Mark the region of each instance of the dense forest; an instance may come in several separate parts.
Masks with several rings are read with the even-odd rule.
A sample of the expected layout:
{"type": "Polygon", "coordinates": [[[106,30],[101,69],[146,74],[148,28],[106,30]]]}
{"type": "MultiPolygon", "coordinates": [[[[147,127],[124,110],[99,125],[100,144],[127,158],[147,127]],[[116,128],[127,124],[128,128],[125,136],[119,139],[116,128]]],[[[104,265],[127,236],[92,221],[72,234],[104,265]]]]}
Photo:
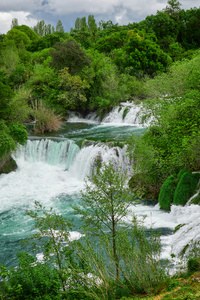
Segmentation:
{"type": "MultiPolygon", "coordinates": [[[[139,190],[144,197],[159,201],[161,208],[169,210],[172,202],[177,205],[184,205],[196,190],[199,181],[200,161],[200,23],[200,8],[182,9],[178,0],[169,0],[166,8],[140,22],[121,26],[110,21],[102,21],[97,24],[93,15],[76,19],[75,26],[65,33],[60,19],[55,28],[41,20],[32,29],[25,25],[18,25],[18,19],[13,19],[10,30],[5,34],[0,35],[0,168],[10,159],[10,153],[16,149],[18,143],[24,145],[28,136],[26,124],[33,122],[35,134],[42,134],[58,130],[72,111],[78,112],[85,116],[91,112],[95,112],[101,118],[122,102],[141,104],[144,112],[144,121],[151,116],[153,120],[142,136],[132,136],[125,141],[128,145],[128,154],[133,162],[134,175],[129,182],[130,188],[139,190]]],[[[74,288],[68,296],[63,285],[63,298],[59,293],[60,286],[56,282],[66,277],[66,274],[50,272],[48,265],[41,265],[31,275],[36,277],[44,272],[49,272],[48,290],[45,285],[48,278],[42,277],[45,297],[20,298],[20,284],[6,291],[9,298],[0,299],[119,299],[120,295],[118,289],[122,284],[117,274],[118,287],[114,284],[116,296],[111,293],[112,283],[107,290],[105,281],[105,291],[97,292],[95,298],[85,282],[83,288],[79,284],[83,278],[72,275],[73,286],[79,285],[78,291],[84,292],[79,297],[74,288]],[[50,292],[51,287],[52,298],[47,296],[50,292]],[[12,293],[18,291],[17,298],[12,293]]],[[[148,278],[150,286],[144,288],[144,278],[140,288],[130,286],[131,282],[125,275],[126,286],[123,290],[125,296],[137,293],[156,293],[161,287],[158,277],[162,277],[157,268],[152,281],[148,278]]],[[[135,225],[135,233],[138,237],[138,243],[145,243],[147,248],[143,249],[143,259],[149,250],[145,239],[135,225]]],[[[33,257],[21,255],[19,259],[22,267],[28,270],[27,262],[34,263],[33,257]]],[[[7,270],[1,267],[1,277],[6,278],[7,270]]],[[[112,258],[118,272],[117,254],[112,258]]],[[[155,266],[152,257],[149,258],[152,263],[149,276],[155,266]]],[[[196,204],[200,203],[199,195],[192,201],[196,204]]],[[[16,283],[16,278],[13,274],[10,280],[16,283]]],[[[125,243],[125,237],[121,237],[121,243],[125,243]]],[[[67,253],[70,261],[72,253],[67,253]]],[[[197,262],[195,259],[192,266],[190,271],[197,262]]],[[[48,214],[44,213],[46,218],[50,218],[48,214]]],[[[31,216],[38,220],[35,214],[31,216]]],[[[198,298],[183,298],[187,299],[200,299],[198,298]]],[[[178,283],[174,280],[172,285],[178,283]]]]}

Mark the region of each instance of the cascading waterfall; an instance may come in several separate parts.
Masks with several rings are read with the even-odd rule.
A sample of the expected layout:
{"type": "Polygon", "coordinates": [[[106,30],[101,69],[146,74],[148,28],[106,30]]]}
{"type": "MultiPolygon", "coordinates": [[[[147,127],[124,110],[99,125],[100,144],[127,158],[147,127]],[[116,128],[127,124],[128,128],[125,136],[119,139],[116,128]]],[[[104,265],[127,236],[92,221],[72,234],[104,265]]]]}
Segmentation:
{"type": "Polygon", "coordinates": [[[108,123],[126,125],[131,125],[144,126],[146,127],[151,122],[152,118],[150,118],[144,122],[143,123],[142,119],[145,114],[142,112],[143,108],[142,104],[137,105],[133,103],[125,102],[120,104],[122,105],[117,107],[116,107],[112,109],[112,110],[102,121],[102,123],[108,123]]]}
{"type": "Polygon", "coordinates": [[[32,163],[41,162],[46,163],[50,165],[59,166],[73,174],[73,176],[83,180],[86,176],[90,176],[95,166],[98,162],[102,164],[111,161],[113,164],[122,166],[127,169],[129,165],[129,160],[126,154],[126,145],[122,148],[118,147],[110,147],[103,143],[98,143],[87,146],[80,149],[79,148],[74,141],[68,140],[67,139],[59,141],[56,141],[48,139],[41,139],[39,140],[28,140],[25,146],[19,146],[18,150],[14,156],[18,163],[22,160],[32,163]]]}
{"type": "MultiPolygon", "coordinates": [[[[74,214],[70,204],[77,203],[80,199],[80,192],[84,187],[84,179],[91,174],[95,166],[110,161],[125,168],[129,167],[129,160],[126,155],[126,147],[109,146],[108,144],[97,142],[91,143],[80,149],[74,141],[67,138],[55,138],[47,139],[31,138],[24,147],[20,146],[14,157],[18,166],[17,170],[8,174],[4,174],[0,175],[0,187],[1,195],[0,218],[1,222],[0,235],[0,262],[9,266],[14,266],[17,264],[16,253],[22,249],[19,245],[19,241],[30,235],[33,229],[32,222],[25,214],[25,210],[34,209],[34,200],[38,201],[47,208],[51,207],[57,211],[67,217],[74,214]]],[[[145,217],[143,226],[162,229],[163,234],[161,239],[163,248],[161,257],[171,259],[170,254],[175,254],[178,258],[183,247],[188,251],[191,240],[198,242],[200,237],[200,206],[196,205],[187,205],[183,207],[172,205],[170,213],[160,210],[159,205],[147,205],[137,204],[131,208],[132,210],[126,221],[130,223],[134,214],[141,218],[145,217]],[[174,229],[177,225],[181,225],[179,230],[172,234],[174,229]]],[[[88,129],[94,135],[99,136],[100,131],[102,139],[105,129],[107,134],[106,139],[111,135],[111,129],[106,125],[95,126],[88,129]]],[[[111,127],[113,136],[118,140],[117,134],[123,135],[120,130],[126,127],[111,127]]],[[[128,130],[138,130],[137,126],[129,126],[128,130]]],[[[77,228],[79,227],[79,219],[77,216],[75,220],[77,228]]],[[[78,129],[77,135],[80,140],[80,135],[81,129],[78,129]]],[[[77,232],[72,234],[78,236],[77,232]]]]}
{"type": "Polygon", "coordinates": [[[143,117],[145,116],[147,111],[144,109],[143,104],[136,104],[126,101],[128,102],[124,102],[120,103],[120,105],[115,107],[104,117],[102,121],[100,121],[100,118],[94,113],[89,113],[85,119],[81,115],[74,112],[71,112],[69,118],[68,117],[68,122],[77,122],[75,123],[86,122],[92,124],[111,124],[124,126],[125,125],[129,125],[133,126],[134,125],[140,127],[145,127],[149,125],[153,118],[150,116],[144,121],[143,122],[143,117]]]}
{"type": "MultiPolygon", "coordinates": [[[[126,168],[130,165],[129,160],[126,155],[126,147],[122,148],[118,147],[110,147],[103,143],[98,143],[87,146],[80,149],[72,140],[63,140],[57,141],[45,139],[40,140],[29,140],[26,145],[18,150],[15,157],[18,163],[22,159],[34,164],[40,161],[48,165],[53,165],[60,166],[62,170],[66,170],[66,179],[64,173],[62,173],[62,180],[73,178],[73,185],[76,178],[79,182],[75,191],[77,191],[84,186],[79,183],[82,183],[86,177],[91,175],[95,165],[105,163],[112,161],[113,164],[120,165],[126,168]]],[[[133,206],[132,209],[139,217],[146,215],[147,217],[144,221],[144,226],[156,228],[167,228],[172,231],[177,225],[182,224],[181,228],[173,235],[167,235],[162,237],[164,247],[163,258],[170,258],[170,254],[174,253],[178,257],[180,254],[182,249],[188,246],[191,240],[198,241],[200,237],[200,222],[198,217],[200,214],[200,206],[193,205],[182,207],[172,205],[170,214],[160,210],[159,205],[150,208],[150,214],[148,215],[148,210],[145,205],[141,211],[141,205],[138,206],[133,206]]]]}
{"type": "Polygon", "coordinates": [[[74,159],[76,155],[79,151],[79,147],[75,143],[74,141],[66,139],[60,141],[56,141],[48,139],[41,139],[39,140],[28,140],[25,147],[19,146],[18,150],[14,155],[16,159],[24,159],[24,160],[32,163],[37,162],[45,162],[51,165],[57,165],[62,167],[66,170],[68,170],[74,159]]]}
{"type": "Polygon", "coordinates": [[[109,147],[108,145],[101,143],[97,143],[96,145],[92,145],[85,147],[78,153],[70,170],[73,174],[79,174],[78,177],[83,180],[86,176],[90,176],[95,166],[95,165],[107,163],[110,161],[115,165],[121,166],[128,170],[129,165],[129,160],[126,155],[126,147],[121,148],[119,147],[109,147]]]}

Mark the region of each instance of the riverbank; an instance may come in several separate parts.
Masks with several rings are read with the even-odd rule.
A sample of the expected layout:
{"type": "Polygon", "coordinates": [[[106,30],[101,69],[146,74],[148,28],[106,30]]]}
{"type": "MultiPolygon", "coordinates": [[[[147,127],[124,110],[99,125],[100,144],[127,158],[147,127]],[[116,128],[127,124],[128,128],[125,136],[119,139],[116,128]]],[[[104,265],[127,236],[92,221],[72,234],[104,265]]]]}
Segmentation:
{"type": "Polygon", "coordinates": [[[6,157],[0,160],[0,174],[4,174],[3,173],[7,174],[11,172],[16,170],[17,169],[17,165],[15,161],[12,157],[11,155],[7,155],[6,157]]]}

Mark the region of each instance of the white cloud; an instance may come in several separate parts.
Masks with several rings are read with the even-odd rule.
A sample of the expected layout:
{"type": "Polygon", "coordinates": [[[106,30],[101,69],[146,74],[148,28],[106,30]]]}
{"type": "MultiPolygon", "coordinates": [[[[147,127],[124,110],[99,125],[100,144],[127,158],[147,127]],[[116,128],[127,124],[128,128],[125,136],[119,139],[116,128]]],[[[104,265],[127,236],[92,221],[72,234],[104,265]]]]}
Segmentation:
{"type": "Polygon", "coordinates": [[[41,6],[41,0],[28,0],[30,1],[22,0],[2,0],[0,2],[0,10],[1,12],[18,11],[32,11],[41,6]]]}
{"type": "Polygon", "coordinates": [[[83,12],[89,14],[102,14],[111,13],[114,11],[115,7],[121,4],[123,2],[120,0],[100,0],[96,1],[90,0],[83,0],[85,1],[80,0],[68,1],[59,0],[53,1],[55,0],[49,0],[47,6],[46,4],[46,9],[50,12],[54,12],[54,13],[62,15],[66,14],[67,15],[73,13],[78,13],[83,12]]]}
{"type": "Polygon", "coordinates": [[[7,31],[11,29],[12,20],[13,18],[17,18],[18,20],[18,24],[21,25],[26,25],[30,27],[32,27],[36,24],[38,20],[31,17],[29,12],[19,11],[18,12],[14,11],[9,11],[11,12],[0,12],[0,33],[7,33],[7,31]]]}
{"type": "MultiPolygon", "coordinates": [[[[101,19],[105,21],[111,20],[121,25],[133,22],[137,22],[145,18],[147,15],[156,14],[157,10],[162,10],[167,4],[167,0],[31,0],[27,1],[23,0],[0,0],[0,33],[5,33],[10,29],[12,18],[18,18],[18,20],[20,25],[24,24],[31,27],[36,24],[37,20],[45,20],[45,22],[55,25],[56,20],[61,19],[63,23],[70,23],[78,17],[83,17],[89,14],[93,14],[97,20],[101,19]]],[[[199,0],[179,0],[182,4],[181,8],[188,9],[195,7],[199,7],[199,0]]]]}

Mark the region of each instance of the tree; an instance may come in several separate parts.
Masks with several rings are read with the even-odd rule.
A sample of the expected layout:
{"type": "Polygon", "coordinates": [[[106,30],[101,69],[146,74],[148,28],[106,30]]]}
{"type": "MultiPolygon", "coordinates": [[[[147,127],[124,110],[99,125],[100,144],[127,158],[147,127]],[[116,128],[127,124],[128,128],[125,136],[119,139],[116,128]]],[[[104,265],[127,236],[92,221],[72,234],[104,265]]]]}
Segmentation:
{"type": "Polygon", "coordinates": [[[12,29],[8,31],[5,38],[5,42],[14,41],[16,46],[19,47],[20,47],[22,43],[22,41],[25,46],[26,46],[30,45],[31,41],[28,35],[24,32],[20,30],[15,28],[12,29]]]}
{"type": "Polygon", "coordinates": [[[17,18],[13,18],[12,20],[11,29],[17,26],[18,26],[18,19],[17,18]]]}
{"type": "Polygon", "coordinates": [[[57,24],[56,25],[56,32],[60,32],[60,31],[64,32],[64,28],[62,23],[61,20],[58,20],[57,24]]]}
{"type": "Polygon", "coordinates": [[[116,272],[116,276],[119,280],[120,273],[119,272],[119,262],[120,260],[118,252],[118,234],[120,231],[120,226],[123,222],[123,218],[128,214],[128,209],[133,200],[136,196],[130,193],[130,189],[126,186],[127,180],[127,175],[126,171],[122,171],[120,167],[116,168],[111,161],[108,165],[104,164],[102,170],[98,169],[96,174],[93,174],[89,181],[85,186],[85,189],[82,193],[82,199],[81,206],[74,206],[75,211],[81,215],[87,229],[93,234],[103,237],[109,234],[111,238],[113,257],[115,264],[116,272]]]}
{"type": "Polygon", "coordinates": [[[66,289],[66,278],[67,270],[66,253],[70,253],[69,248],[67,251],[68,244],[66,247],[66,243],[69,244],[69,233],[68,229],[71,229],[71,222],[65,218],[61,215],[56,213],[52,208],[49,211],[38,202],[35,202],[35,210],[26,212],[30,217],[36,221],[34,227],[40,231],[35,234],[27,241],[28,244],[32,240],[33,251],[36,251],[42,247],[44,256],[44,261],[50,261],[57,265],[57,270],[62,286],[63,291],[67,290],[66,289]],[[38,239],[41,243],[36,242],[38,239]]]}
{"type": "Polygon", "coordinates": [[[9,86],[4,80],[4,77],[3,72],[0,72],[0,119],[2,119],[6,120],[9,118],[11,110],[11,108],[9,104],[11,100],[14,95],[14,93],[9,86]]]}
{"type": "Polygon", "coordinates": [[[88,25],[89,29],[92,33],[94,36],[97,30],[97,25],[95,20],[94,15],[89,15],[88,18],[88,25]]]}
{"type": "Polygon", "coordinates": [[[156,73],[165,71],[168,66],[169,66],[171,62],[171,58],[163,51],[160,48],[155,42],[149,39],[137,34],[135,34],[129,38],[125,46],[125,50],[127,55],[125,67],[130,69],[131,75],[138,75],[142,72],[151,76],[154,76],[156,73]]]}
{"type": "Polygon", "coordinates": [[[85,103],[87,102],[87,99],[85,95],[85,89],[87,89],[90,87],[86,80],[81,80],[80,76],[76,75],[73,76],[69,73],[68,68],[65,68],[59,72],[60,85],[64,92],[59,95],[59,100],[64,100],[64,104],[63,105],[65,108],[73,110],[79,108],[85,103]]]}
{"type": "Polygon", "coordinates": [[[33,31],[38,34],[38,35],[42,37],[46,35],[47,34],[55,33],[54,32],[54,27],[49,24],[47,25],[44,20],[40,20],[42,21],[38,21],[36,25],[36,26],[33,27],[33,31]]]}
{"type": "Polygon", "coordinates": [[[53,59],[52,64],[55,69],[60,70],[65,68],[65,67],[69,68],[69,71],[71,75],[75,75],[79,73],[82,69],[83,67],[91,65],[90,64],[90,58],[85,52],[79,45],[79,44],[72,40],[68,40],[67,42],[62,43],[60,42],[55,45],[55,50],[52,50],[51,53],[50,53],[53,59]]]}
{"type": "Polygon", "coordinates": [[[17,25],[16,24],[15,29],[19,30],[24,33],[30,38],[31,42],[37,42],[40,38],[40,36],[29,27],[27,25],[23,25],[19,26],[17,25]]]}
{"type": "Polygon", "coordinates": [[[177,16],[181,9],[180,8],[181,5],[179,1],[175,0],[168,0],[167,4],[168,2],[168,4],[164,10],[166,12],[167,12],[168,15],[173,18],[175,16],[177,16]]]}

